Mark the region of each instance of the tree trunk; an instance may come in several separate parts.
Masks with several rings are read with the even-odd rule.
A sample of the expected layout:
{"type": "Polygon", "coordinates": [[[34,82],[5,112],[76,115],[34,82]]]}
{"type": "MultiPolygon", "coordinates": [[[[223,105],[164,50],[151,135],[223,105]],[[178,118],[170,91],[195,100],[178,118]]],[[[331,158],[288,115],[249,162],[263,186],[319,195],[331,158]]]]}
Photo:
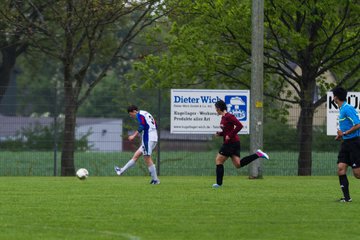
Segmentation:
{"type": "Polygon", "coordinates": [[[10,81],[11,74],[14,68],[16,61],[16,47],[8,47],[3,49],[2,48],[1,54],[2,52],[2,63],[0,67],[0,104],[2,100],[2,99],[6,92],[10,81]]]}
{"type": "Polygon", "coordinates": [[[74,65],[74,57],[73,52],[74,38],[71,26],[72,22],[73,10],[72,0],[68,0],[66,5],[67,9],[66,17],[66,21],[65,42],[66,42],[63,56],[64,72],[64,84],[65,106],[65,120],[63,144],[61,162],[61,176],[74,176],[75,174],[74,158],[75,144],[75,130],[76,124],[77,102],[73,81],[74,81],[73,71],[74,65]]]}
{"type": "Polygon", "coordinates": [[[61,162],[61,176],[74,176],[75,174],[74,156],[75,146],[75,140],[76,118],[77,107],[75,101],[73,101],[73,96],[71,95],[72,91],[70,89],[66,89],[65,92],[66,103],[65,110],[65,120],[63,144],[61,162]]]}
{"type": "Polygon", "coordinates": [[[73,68],[73,64],[72,60],[68,60],[65,64],[64,71],[64,84],[65,106],[65,120],[63,144],[61,162],[61,176],[74,176],[75,174],[74,158],[75,144],[75,140],[76,118],[78,106],[77,103],[75,90],[73,86],[73,80],[71,72],[73,68]]]}
{"type": "Polygon", "coordinates": [[[312,156],[313,128],[313,123],[314,107],[312,101],[307,101],[307,103],[301,105],[301,111],[298,124],[298,135],[300,143],[299,155],[298,160],[298,176],[310,176],[312,168],[312,156]]]}

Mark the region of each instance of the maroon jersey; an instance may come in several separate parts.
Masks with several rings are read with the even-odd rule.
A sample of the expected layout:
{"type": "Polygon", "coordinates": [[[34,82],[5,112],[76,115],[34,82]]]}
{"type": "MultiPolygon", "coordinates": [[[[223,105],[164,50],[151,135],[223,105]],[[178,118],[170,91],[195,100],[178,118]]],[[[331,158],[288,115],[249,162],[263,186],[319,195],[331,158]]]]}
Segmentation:
{"type": "Polygon", "coordinates": [[[239,120],[233,115],[229,113],[227,113],[223,116],[222,116],[220,124],[220,128],[222,129],[222,132],[218,132],[218,135],[223,136],[224,141],[225,145],[226,143],[230,143],[239,142],[240,140],[238,135],[237,135],[239,131],[243,128],[243,126],[239,120]],[[228,136],[231,138],[228,140],[226,140],[225,137],[228,136]]]}

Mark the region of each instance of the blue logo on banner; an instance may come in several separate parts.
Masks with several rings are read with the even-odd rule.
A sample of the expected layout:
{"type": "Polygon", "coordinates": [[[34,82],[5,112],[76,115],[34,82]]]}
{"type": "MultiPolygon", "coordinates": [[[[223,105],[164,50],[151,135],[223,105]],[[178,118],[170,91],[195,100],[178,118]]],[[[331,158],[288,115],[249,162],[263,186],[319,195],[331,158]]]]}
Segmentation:
{"type": "Polygon", "coordinates": [[[225,102],[227,106],[227,111],[235,116],[238,120],[242,121],[246,121],[247,119],[247,108],[248,106],[246,105],[247,101],[247,97],[245,96],[225,96],[225,102]]]}

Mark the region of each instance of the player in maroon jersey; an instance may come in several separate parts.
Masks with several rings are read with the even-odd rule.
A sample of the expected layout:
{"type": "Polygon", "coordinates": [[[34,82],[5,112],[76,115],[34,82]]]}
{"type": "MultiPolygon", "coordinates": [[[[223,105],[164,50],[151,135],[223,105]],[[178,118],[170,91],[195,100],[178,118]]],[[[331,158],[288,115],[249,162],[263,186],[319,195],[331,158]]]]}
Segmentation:
{"type": "Polygon", "coordinates": [[[264,152],[259,149],[253,154],[240,159],[240,141],[238,133],[243,127],[241,123],[235,116],[228,112],[226,104],[223,100],[220,100],[215,103],[215,107],[218,115],[222,116],[221,119],[220,126],[222,130],[221,132],[217,132],[216,135],[223,137],[223,144],[220,149],[216,157],[216,183],[212,185],[215,188],[221,187],[223,182],[224,168],[223,163],[230,157],[232,160],[232,162],[236,168],[240,168],[245,166],[258,158],[262,158],[269,159],[269,156],[264,152]]]}

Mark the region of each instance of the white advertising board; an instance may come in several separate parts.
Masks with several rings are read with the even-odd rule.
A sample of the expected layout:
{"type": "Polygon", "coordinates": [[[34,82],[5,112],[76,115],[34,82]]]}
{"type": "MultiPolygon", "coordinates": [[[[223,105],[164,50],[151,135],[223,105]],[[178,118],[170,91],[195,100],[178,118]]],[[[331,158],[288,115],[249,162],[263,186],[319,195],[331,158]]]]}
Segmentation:
{"type": "Polygon", "coordinates": [[[220,99],[224,101],[227,105],[229,112],[237,117],[244,127],[238,134],[249,134],[249,111],[250,107],[249,103],[250,99],[250,94],[249,90],[214,90],[192,89],[171,89],[171,133],[184,134],[213,134],[220,130],[220,123],[221,117],[217,114],[214,104],[220,99]]]}
{"type": "MultiPolygon", "coordinates": [[[[339,123],[338,119],[339,115],[339,109],[337,105],[335,103],[333,99],[333,93],[328,91],[327,96],[327,135],[332,136],[336,136],[337,134],[337,130],[339,127],[339,123]]],[[[357,112],[359,116],[360,110],[360,92],[348,92],[347,97],[347,103],[348,103],[354,107],[357,111],[357,112]]]]}

